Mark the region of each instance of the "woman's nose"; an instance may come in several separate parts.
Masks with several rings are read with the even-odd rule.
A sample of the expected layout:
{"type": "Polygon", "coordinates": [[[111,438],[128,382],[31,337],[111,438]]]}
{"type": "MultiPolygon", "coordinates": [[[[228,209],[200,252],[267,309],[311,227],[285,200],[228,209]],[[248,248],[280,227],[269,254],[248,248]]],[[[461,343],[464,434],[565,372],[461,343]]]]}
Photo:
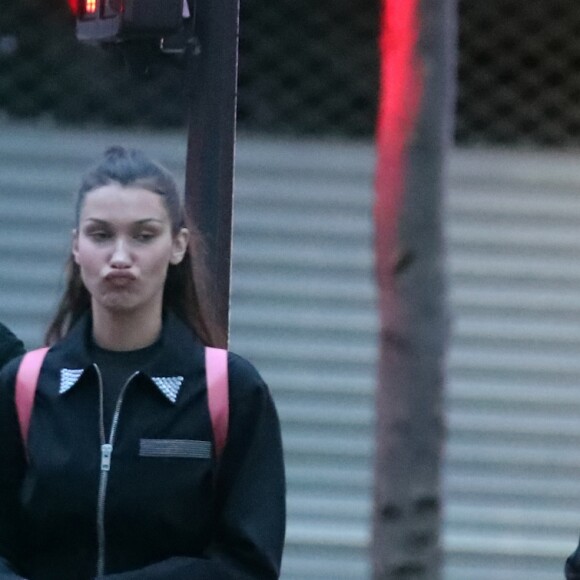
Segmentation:
{"type": "Polygon", "coordinates": [[[121,268],[130,266],[130,255],[126,241],[122,239],[118,239],[115,244],[111,258],[110,263],[111,267],[121,268]]]}

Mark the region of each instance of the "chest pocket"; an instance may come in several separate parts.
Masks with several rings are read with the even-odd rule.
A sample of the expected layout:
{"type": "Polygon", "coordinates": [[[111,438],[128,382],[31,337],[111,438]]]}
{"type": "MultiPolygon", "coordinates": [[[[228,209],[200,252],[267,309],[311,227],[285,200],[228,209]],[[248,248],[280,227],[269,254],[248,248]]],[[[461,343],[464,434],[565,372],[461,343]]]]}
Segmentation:
{"type": "Polygon", "coordinates": [[[211,458],[212,450],[212,445],[210,441],[198,440],[174,439],[140,439],[139,444],[139,457],[146,457],[172,458],[195,459],[207,459],[211,458]]]}

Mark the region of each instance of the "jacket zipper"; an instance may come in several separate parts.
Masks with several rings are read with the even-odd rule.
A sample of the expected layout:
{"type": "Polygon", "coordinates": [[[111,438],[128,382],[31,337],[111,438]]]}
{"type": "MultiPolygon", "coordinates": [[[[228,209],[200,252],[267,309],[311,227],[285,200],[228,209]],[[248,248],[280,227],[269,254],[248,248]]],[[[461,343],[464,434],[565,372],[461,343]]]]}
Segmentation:
{"type": "Polygon", "coordinates": [[[98,544],[97,561],[97,578],[104,576],[106,552],[105,529],[105,508],[107,487],[115,436],[121,408],[127,387],[131,381],[139,372],[138,370],[127,379],[122,388],[117,399],[108,442],[106,441],[106,437],[104,425],[103,385],[101,371],[95,363],[94,367],[97,373],[99,386],[100,410],[100,430],[101,452],[100,473],[97,506],[97,540],[98,544]]]}

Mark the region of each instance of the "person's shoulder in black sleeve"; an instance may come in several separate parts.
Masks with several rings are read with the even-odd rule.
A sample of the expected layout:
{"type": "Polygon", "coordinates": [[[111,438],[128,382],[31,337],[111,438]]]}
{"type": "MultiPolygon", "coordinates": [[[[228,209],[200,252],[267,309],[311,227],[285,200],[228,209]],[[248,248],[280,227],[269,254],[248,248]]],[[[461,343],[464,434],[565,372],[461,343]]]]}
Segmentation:
{"type": "Polygon", "coordinates": [[[579,544],[575,551],[567,558],[565,565],[565,576],[566,580],[580,580],[580,541],[579,544]]]}
{"type": "Polygon", "coordinates": [[[7,328],[4,324],[0,323],[0,368],[4,366],[9,361],[16,357],[24,354],[25,350],[23,342],[12,332],[7,328]]]}

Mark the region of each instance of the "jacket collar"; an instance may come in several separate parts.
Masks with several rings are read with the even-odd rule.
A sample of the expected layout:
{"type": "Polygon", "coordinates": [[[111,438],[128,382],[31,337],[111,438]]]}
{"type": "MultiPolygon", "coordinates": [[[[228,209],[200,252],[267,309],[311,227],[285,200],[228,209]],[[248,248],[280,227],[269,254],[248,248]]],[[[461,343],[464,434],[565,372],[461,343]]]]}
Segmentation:
{"type": "MultiPolygon", "coordinates": [[[[146,377],[168,401],[175,404],[185,377],[192,374],[192,369],[203,369],[203,346],[187,325],[172,312],[168,312],[164,317],[159,351],[138,373],[146,377]]],[[[65,394],[81,382],[81,378],[88,372],[94,372],[95,366],[91,355],[92,317],[87,313],[81,317],[65,337],[51,349],[56,358],[55,362],[60,368],[59,394],[65,394]]]]}
{"type": "MultiPolygon", "coordinates": [[[[149,379],[157,388],[171,403],[175,403],[184,379],[184,376],[172,376],[164,377],[150,376],[149,379]]],[[[60,373],[59,396],[66,393],[79,383],[80,379],[87,369],[77,369],[61,368],[60,373]]],[[[148,376],[144,373],[138,373],[143,375],[148,376]]]]}

